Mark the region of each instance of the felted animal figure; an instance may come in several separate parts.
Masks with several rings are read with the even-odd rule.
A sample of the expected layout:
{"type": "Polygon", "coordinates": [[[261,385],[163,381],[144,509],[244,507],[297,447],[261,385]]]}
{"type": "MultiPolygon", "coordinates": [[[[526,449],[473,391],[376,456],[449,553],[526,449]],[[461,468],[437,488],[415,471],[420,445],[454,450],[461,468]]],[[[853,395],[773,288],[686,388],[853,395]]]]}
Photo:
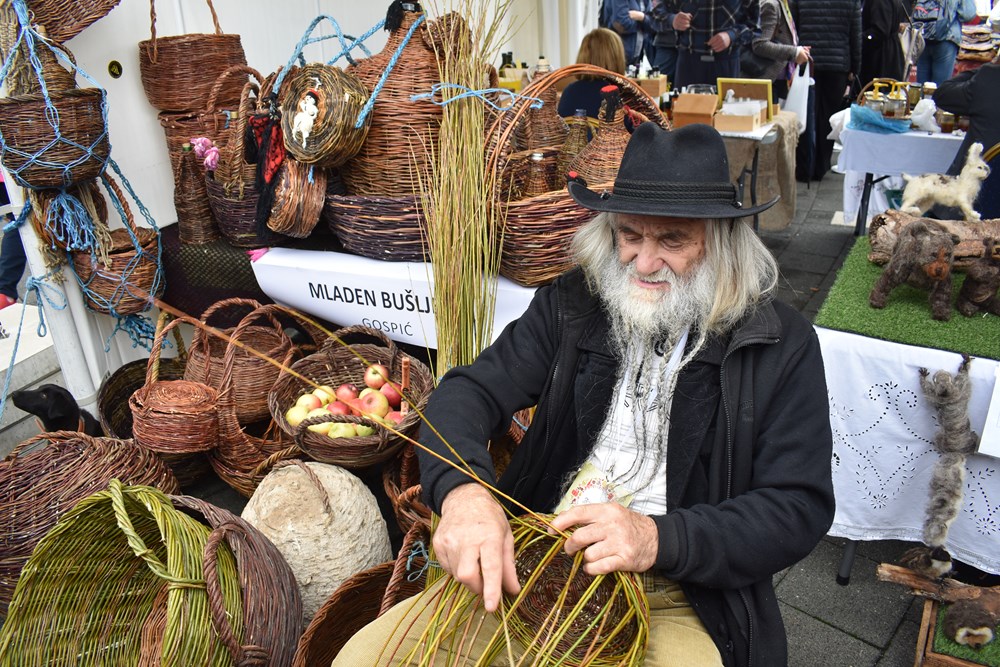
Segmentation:
{"type": "Polygon", "coordinates": [[[1000,287],[1000,240],[986,237],[983,241],[985,253],[966,270],[966,277],[960,290],[956,302],[956,308],[963,315],[970,317],[981,311],[1000,316],[1000,295],[998,291],[1000,287]]]}
{"type": "Polygon", "coordinates": [[[941,546],[932,548],[925,545],[919,545],[909,549],[901,555],[898,561],[899,565],[908,568],[916,573],[931,579],[940,579],[951,573],[953,568],[953,562],[950,553],[941,546]]]}
{"type": "Polygon", "coordinates": [[[933,320],[949,321],[951,314],[951,271],[955,247],[961,238],[951,233],[941,224],[931,220],[922,219],[909,224],[900,232],[893,249],[892,255],[870,293],[869,302],[872,307],[880,309],[886,307],[891,291],[903,283],[929,292],[929,299],[933,320]]]}
{"type": "Polygon", "coordinates": [[[11,399],[16,407],[35,416],[41,432],[69,431],[80,431],[92,436],[104,436],[103,431],[98,421],[88,411],[81,409],[69,391],[62,387],[54,384],[44,384],[36,388],[16,391],[11,394],[11,399]]]}
{"type": "Polygon", "coordinates": [[[1000,620],[1000,614],[997,609],[996,596],[983,596],[979,598],[954,601],[946,608],[942,626],[945,635],[957,643],[969,646],[977,649],[993,640],[995,634],[994,630],[1000,620]]]}
{"type": "Polygon", "coordinates": [[[983,144],[974,142],[969,148],[965,164],[958,176],[939,174],[927,174],[920,176],[902,175],[907,182],[904,189],[900,211],[920,216],[935,204],[939,204],[960,209],[965,220],[981,220],[981,215],[972,208],[983,182],[990,173],[989,165],[982,159],[983,144]]]}
{"type": "Polygon", "coordinates": [[[975,452],[978,446],[979,437],[971,428],[971,424],[968,414],[968,405],[971,394],[971,384],[969,380],[969,367],[972,359],[967,355],[963,355],[963,360],[955,376],[943,369],[936,371],[932,377],[926,368],[919,368],[921,390],[926,400],[935,410],[939,425],[934,440],[935,448],[943,454],[950,453],[969,454],[975,452]]]}

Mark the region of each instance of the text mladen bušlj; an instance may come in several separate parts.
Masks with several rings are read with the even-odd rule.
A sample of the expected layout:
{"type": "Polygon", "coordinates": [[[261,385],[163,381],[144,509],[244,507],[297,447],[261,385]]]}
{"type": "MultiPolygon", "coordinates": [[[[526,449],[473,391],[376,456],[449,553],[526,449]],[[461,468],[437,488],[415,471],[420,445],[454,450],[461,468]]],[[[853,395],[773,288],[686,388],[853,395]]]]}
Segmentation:
{"type": "Polygon", "coordinates": [[[431,313],[431,305],[429,296],[420,296],[409,290],[399,293],[358,288],[341,287],[336,285],[330,287],[325,284],[308,282],[309,291],[312,298],[371,307],[397,310],[403,312],[431,313]]]}

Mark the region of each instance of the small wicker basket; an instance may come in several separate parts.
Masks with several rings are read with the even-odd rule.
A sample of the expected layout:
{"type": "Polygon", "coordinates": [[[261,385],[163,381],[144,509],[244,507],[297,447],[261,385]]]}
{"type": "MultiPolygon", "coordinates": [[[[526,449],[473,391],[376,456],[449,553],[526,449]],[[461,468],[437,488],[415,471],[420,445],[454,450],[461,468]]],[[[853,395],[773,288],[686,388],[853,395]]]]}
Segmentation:
{"type": "Polygon", "coordinates": [[[426,221],[415,196],[394,198],[342,195],[327,193],[321,217],[343,246],[353,254],[385,261],[401,261],[424,262],[429,260],[429,252],[425,239],[426,221]]]}
{"type": "Polygon", "coordinates": [[[109,13],[118,5],[121,0],[27,0],[27,6],[31,11],[35,22],[45,27],[47,36],[54,41],[60,43],[66,42],[109,13]]]}
{"type": "Polygon", "coordinates": [[[325,204],[327,188],[327,170],[314,165],[305,164],[291,158],[285,158],[277,177],[273,204],[267,224],[268,228],[277,233],[296,238],[306,238],[311,234],[319,220],[325,204]]]}

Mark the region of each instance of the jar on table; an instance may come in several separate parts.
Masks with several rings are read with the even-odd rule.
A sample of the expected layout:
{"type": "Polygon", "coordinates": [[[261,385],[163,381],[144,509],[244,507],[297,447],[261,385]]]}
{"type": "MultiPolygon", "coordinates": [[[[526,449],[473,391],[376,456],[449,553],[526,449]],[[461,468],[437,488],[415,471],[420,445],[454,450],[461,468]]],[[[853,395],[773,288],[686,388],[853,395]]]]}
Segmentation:
{"type": "Polygon", "coordinates": [[[954,132],[956,126],[955,115],[949,112],[938,109],[936,119],[941,129],[941,132],[945,134],[950,134],[954,132]]]}
{"type": "Polygon", "coordinates": [[[907,97],[909,109],[911,110],[915,107],[922,97],[923,94],[922,85],[915,83],[909,83],[907,86],[907,97]]]}
{"type": "Polygon", "coordinates": [[[934,82],[925,82],[922,86],[922,99],[932,99],[937,88],[937,84],[934,82]]]}

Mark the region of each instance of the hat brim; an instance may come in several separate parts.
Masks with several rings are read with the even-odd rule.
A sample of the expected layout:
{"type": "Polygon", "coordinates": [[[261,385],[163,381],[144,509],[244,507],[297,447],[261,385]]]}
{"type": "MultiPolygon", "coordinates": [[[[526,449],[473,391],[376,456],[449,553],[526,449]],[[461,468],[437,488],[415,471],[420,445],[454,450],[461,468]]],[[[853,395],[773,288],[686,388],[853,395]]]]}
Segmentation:
{"type": "Polygon", "coordinates": [[[741,218],[762,212],[770,208],[779,201],[780,195],[767,202],[751,207],[739,207],[726,203],[673,204],[666,202],[631,198],[615,194],[609,190],[598,194],[577,180],[569,180],[568,189],[571,196],[581,206],[595,211],[642,215],[700,219],[723,218],[741,218]]]}

